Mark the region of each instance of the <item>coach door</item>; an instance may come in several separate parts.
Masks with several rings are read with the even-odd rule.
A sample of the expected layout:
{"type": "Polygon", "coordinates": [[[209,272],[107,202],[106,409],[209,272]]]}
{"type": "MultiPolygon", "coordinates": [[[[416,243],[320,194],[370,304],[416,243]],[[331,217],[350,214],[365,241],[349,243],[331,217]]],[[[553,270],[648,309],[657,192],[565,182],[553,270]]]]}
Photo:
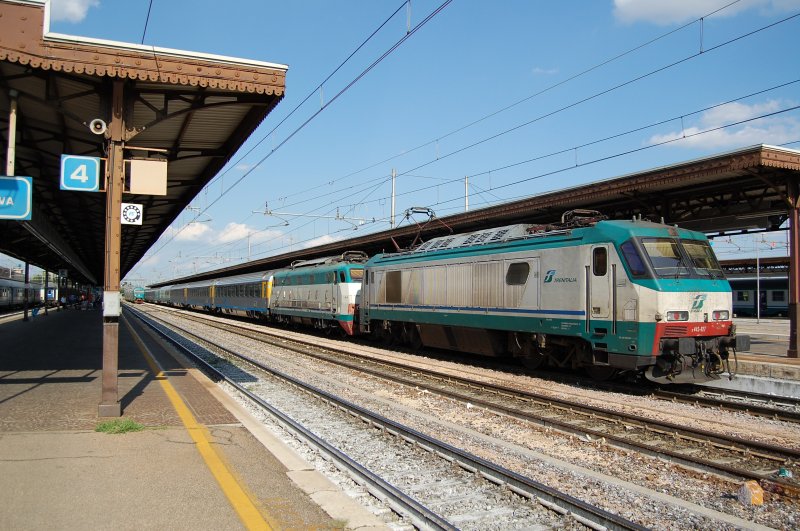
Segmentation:
{"type": "Polygon", "coordinates": [[[588,280],[590,284],[589,289],[589,308],[587,308],[590,319],[608,319],[610,315],[611,299],[611,280],[608,247],[604,245],[592,246],[591,255],[591,263],[588,280]]]}

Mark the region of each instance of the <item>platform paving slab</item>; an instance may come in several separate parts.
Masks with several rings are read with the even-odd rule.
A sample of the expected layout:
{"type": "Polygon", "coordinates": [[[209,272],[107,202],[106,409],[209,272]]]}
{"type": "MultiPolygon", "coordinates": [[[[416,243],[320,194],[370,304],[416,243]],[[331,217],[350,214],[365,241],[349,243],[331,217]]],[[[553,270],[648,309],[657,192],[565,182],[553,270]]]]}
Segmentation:
{"type": "MultiPolygon", "coordinates": [[[[101,420],[97,415],[101,391],[102,325],[101,312],[66,310],[25,322],[14,321],[0,325],[0,497],[0,529],[242,529],[242,524],[203,461],[193,442],[124,326],[120,328],[119,387],[123,415],[147,426],[143,431],[114,435],[92,431],[101,420]]],[[[311,470],[310,466],[277,440],[271,441],[283,456],[277,459],[257,436],[250,432],[240,418],[247,412],[232,413],[210,392],[223,393],[195,369],[187,369],[154,343],[150,343],[160,362],[165,363],[170,380],[204,427],[211,443],[270,525],[277,529],[362,529],[383,527],[375,520],[359,520],[365,509],[327,513],[312,498],[313,493],[294,483],[284,462],[293,463],[292,470],[311,470]]],[[[345,505],[344,497],[332,504],[345,505]]],[[[258,424],[252,417],[246,424],[258,424]]]]}

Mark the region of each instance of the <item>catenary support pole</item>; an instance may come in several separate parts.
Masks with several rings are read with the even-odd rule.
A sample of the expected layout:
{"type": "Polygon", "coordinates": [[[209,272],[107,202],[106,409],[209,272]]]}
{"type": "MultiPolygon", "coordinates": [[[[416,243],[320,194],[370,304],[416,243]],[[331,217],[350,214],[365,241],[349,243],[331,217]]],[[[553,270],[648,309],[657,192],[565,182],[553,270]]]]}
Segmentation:
{"type": "Polygon", "coordinates": [[[392,168],[391,179],[391,197],[390,228],[394,229],[395,225],[395,192],[396,174],[396,170],[392,168]]]}

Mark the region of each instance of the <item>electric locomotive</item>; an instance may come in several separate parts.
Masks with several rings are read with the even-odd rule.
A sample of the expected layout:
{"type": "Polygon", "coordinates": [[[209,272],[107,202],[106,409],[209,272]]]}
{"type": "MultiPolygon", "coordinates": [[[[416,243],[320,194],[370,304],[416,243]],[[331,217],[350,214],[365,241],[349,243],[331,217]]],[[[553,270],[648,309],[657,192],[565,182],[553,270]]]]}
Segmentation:
{"type": "Polygon", "coordinates": [[[749,350],[749,337],[735,334],[732,318],[731,289],[704,234],[644,220],[611,221],[593,212],[577,211],[565,214],[560,225],[516,225],[433,239],[409,251],[376,255],[366,264],[360,303],[360,331],[381,339],[492,356],[514,356],[533,369],[545,365],[586,369],[594,378],[609,378],[621,372],[643,373],[651,380],[667,383],[708,381],[731,371],[730,357],[738,350],[749,350]]]}
{"type": "Polygon", "coordinates": [[[369,259],[366,254],[358,251],[350,251],[338,256],[295,262],[287,269],[279,270],[274,273],[272,290],[269,302],[270,318],[278,322],[302,324],[326,331],[341,330],[343,334],[352,335],[358,331],[355,322],[357,299],[361,286],[365,262],[369,259]]]}

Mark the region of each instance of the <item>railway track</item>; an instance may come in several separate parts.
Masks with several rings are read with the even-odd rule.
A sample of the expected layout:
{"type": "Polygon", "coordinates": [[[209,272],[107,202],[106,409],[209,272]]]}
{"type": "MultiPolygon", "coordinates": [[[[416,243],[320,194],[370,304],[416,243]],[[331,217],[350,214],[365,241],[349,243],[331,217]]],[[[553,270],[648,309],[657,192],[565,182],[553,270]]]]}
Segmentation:
{"type": "Polygon", "coordinates": [[[694,387],[685,392],[660,389],[653,391],[650,396],[664,400],[704,406],[726,411],[739,412],[790,423],[800,423],[800,400],[788,397],[780,397],[748,392],[694,387]]]}
{"type": "Polygon", "coordinates": [[[631,414],[623,414],[569,400],[557,399],[547,395],[524,391],[418,368],[410,368],[400,363],[376,359],[347,350],[330,347],[319,348],[313,343],[276,336],[268,331],[260,331],[230,323],[212,322],[192,314],[186,314],[191,320],[199,320],[205,325],[230,332],[357,371],[406,385],[419,388],[536,424],[576,435],[589,442],[594,441],[644,453],[690,468],[715,473],[731,479],[756,479],[770,491],[800,498],[800,484],[797,479],[796,463],[800,460],[800,452],[796,450],[720,434],[705,430],[690,429],[678,424],[654,420],[631,414]],[[791,471],[793,478],[776,477],[780,469],[791,471]]]}
{"type": "Polygon", "coordinates": [[[425,529],[455,529],[520,528],[538,526],[574,528],[576,524],[595,529],[645,529],[636,524],[564,493],[388,419],[282,373],[255,360],[182,329],[175,331],[176,325],[155,322],[152,317],[133,311],[137,317],[192,357],[200,360],[206,371],[234,386],[241,393],[280,420],[281,424],[314,446],[348,472],[374,495],[418,527],[425,529]],[[219,363],[219,355],[240,360],[261,372],[257,382],[242,383],[252,379],[249,374],[243,375],[241,367],[228,372],[219,363]],[[298,389],[313,399],[297,399],[298,389]]]}

